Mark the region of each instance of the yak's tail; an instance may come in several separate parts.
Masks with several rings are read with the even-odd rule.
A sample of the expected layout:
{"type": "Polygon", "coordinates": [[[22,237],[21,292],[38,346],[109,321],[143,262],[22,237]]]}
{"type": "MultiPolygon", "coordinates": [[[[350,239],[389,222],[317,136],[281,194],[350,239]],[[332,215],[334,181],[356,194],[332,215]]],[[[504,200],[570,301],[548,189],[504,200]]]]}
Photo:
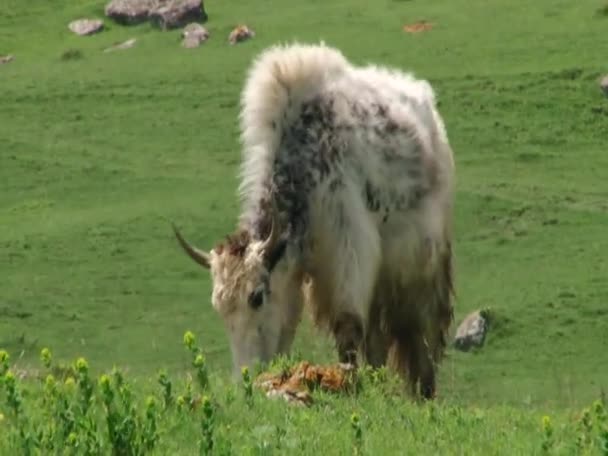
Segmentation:
{"type": "Polygon", "coordinates": [[[339,51],[324,44],[308,45],[298,43],[289,45],[278,45],[267,49],[258,56],[250,67],[241,97],[240,123],[243,146],[243,159],[240,194],[248,200],[258,197],[261,189],[257,188],[267,174],[274,159],[283,130],[298,112],[302,102],[322,89],[328,81],[338,77],[349,69],[350,64],[339,51]]]}

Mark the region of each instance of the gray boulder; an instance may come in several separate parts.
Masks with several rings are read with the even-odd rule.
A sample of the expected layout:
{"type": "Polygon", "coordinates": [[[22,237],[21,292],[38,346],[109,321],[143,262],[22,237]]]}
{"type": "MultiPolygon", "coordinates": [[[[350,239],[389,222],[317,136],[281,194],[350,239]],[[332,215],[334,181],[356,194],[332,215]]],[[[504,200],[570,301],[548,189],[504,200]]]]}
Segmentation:
{"type": "Polygon", "coordinates": [[[473,347],[480,347],[483,345],[489,326],[489,312],[486,310],[479,310],[470,314],[462,321],[457,330],[454,341],[454,347],[459,350],[464,351],[468,351],[473,347]]]}
{"type": "Polygon", "coordinates": [[[132,25],[142,23],[148,20],[148,17],[151,10],[157,6],[162,0],[112,0],[105,6],[105,14],[118,23],[124,25],[132,25]]]}
{"type": "Polygon", "coordinates": [[[607,73],[600,81],[600,87],[604,94],[604,95],[608,96],[608,75],[607,73]]]}
{"type": "Polygon", "coordinates": [[[5,55],[7,56],[0,56],[0,65],[7,64],[13,61],[14,60],[14,56],[10,55],[5,55]]]}
{"type": "Polygon", "coordinates": [[[168,0],[161,1],[149,12],[149,18],[152,23],[163,30],[173,29],[182,27],[191,22],[203,22],[207,20],[207,16],[204,10],[202,0],[168,0]]]}
{"type": "Polygon", "coordinates": [[[91,35],[100,32],[104,26],[103,21],[96,19],[79,19],[73,21],[69,23],[68,28],[74,33],[81,36],[91,35]]]}
{"type": "Polygon", "coordinates": [[[182,34],[182,46],[186,48],[195,48],[199,46],[202,42],[206,41],[209,37],[209,33],[204,27],[197,23],[190,23],[183,29],[182,34]]]}

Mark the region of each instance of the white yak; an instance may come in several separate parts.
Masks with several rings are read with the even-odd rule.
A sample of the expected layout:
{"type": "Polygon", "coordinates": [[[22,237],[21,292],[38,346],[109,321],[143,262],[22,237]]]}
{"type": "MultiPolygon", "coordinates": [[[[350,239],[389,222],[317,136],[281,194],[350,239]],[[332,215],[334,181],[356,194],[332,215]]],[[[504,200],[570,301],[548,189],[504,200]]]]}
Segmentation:
{"type": "Polygon", "coordinates": [[[242,209],[237,231],[209,252],[190,245],[175,227],[175,233],[183,249],[195,261],[211,271],[213,283],[212,304],[223,318],[230,340],[235,370],[289,351],[305,304],[311,311],[315,324],[334,335],[340,362],[357,364],[357,353],[371,366],[390,365],[409,381],[413,393],[429,399],[436,396],[436,367],[444,352],[447,332],[453,320],[452,245],[452,218],[454,162],[443,121],[437,110],[434,92],[429,83],[398,70],[376,65],[354,66],[337,49],[324,45],[293,44],[267,48],[252,64],[242,94],[240,119],[243,148],[240,189],[242,209]]]}

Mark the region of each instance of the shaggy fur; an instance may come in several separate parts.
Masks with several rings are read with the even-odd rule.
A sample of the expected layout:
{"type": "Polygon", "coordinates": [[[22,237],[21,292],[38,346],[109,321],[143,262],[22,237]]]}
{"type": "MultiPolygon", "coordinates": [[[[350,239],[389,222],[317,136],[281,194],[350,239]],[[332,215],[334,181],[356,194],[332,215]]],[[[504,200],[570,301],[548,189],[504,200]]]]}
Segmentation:
{"type": "Polygon", "coordinates": [[[339,51],[326,45],[296,45],[271,47],[253,62],[242,95],[241,123],[243,150],[240,192],[243,204],[237,234],[210,252],[208,263],[214,280],[213,305],[223,316],[230,335],[235,369],[258,358],[264,361],[289,350],[306,301],[317,326],[328,330],[334,335],[341,362],[356,363],[358,352],[372,365],[390,364],[411,381],[412,389],[428,399],[435,396],[436,365],[444,352],[446,334],[452,322],[452,207],[454,162],[443,122],[436,108],[434,92],[428,83],[403,72],[373,65],[358,67],[351,65],[339,51]]]}

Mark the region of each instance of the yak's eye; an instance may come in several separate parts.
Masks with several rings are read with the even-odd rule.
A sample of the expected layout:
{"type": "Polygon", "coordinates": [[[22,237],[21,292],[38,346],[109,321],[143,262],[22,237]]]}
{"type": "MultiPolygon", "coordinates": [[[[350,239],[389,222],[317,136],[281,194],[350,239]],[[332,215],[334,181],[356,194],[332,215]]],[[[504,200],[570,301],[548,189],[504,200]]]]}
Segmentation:
{"type": "Polygon", "coordinates": [[[263,303],[264,297],[264,293],[263,288],[260,287],[253,291],[249,296],[249,305],[254,309],[258,309],[263,303]]]}

